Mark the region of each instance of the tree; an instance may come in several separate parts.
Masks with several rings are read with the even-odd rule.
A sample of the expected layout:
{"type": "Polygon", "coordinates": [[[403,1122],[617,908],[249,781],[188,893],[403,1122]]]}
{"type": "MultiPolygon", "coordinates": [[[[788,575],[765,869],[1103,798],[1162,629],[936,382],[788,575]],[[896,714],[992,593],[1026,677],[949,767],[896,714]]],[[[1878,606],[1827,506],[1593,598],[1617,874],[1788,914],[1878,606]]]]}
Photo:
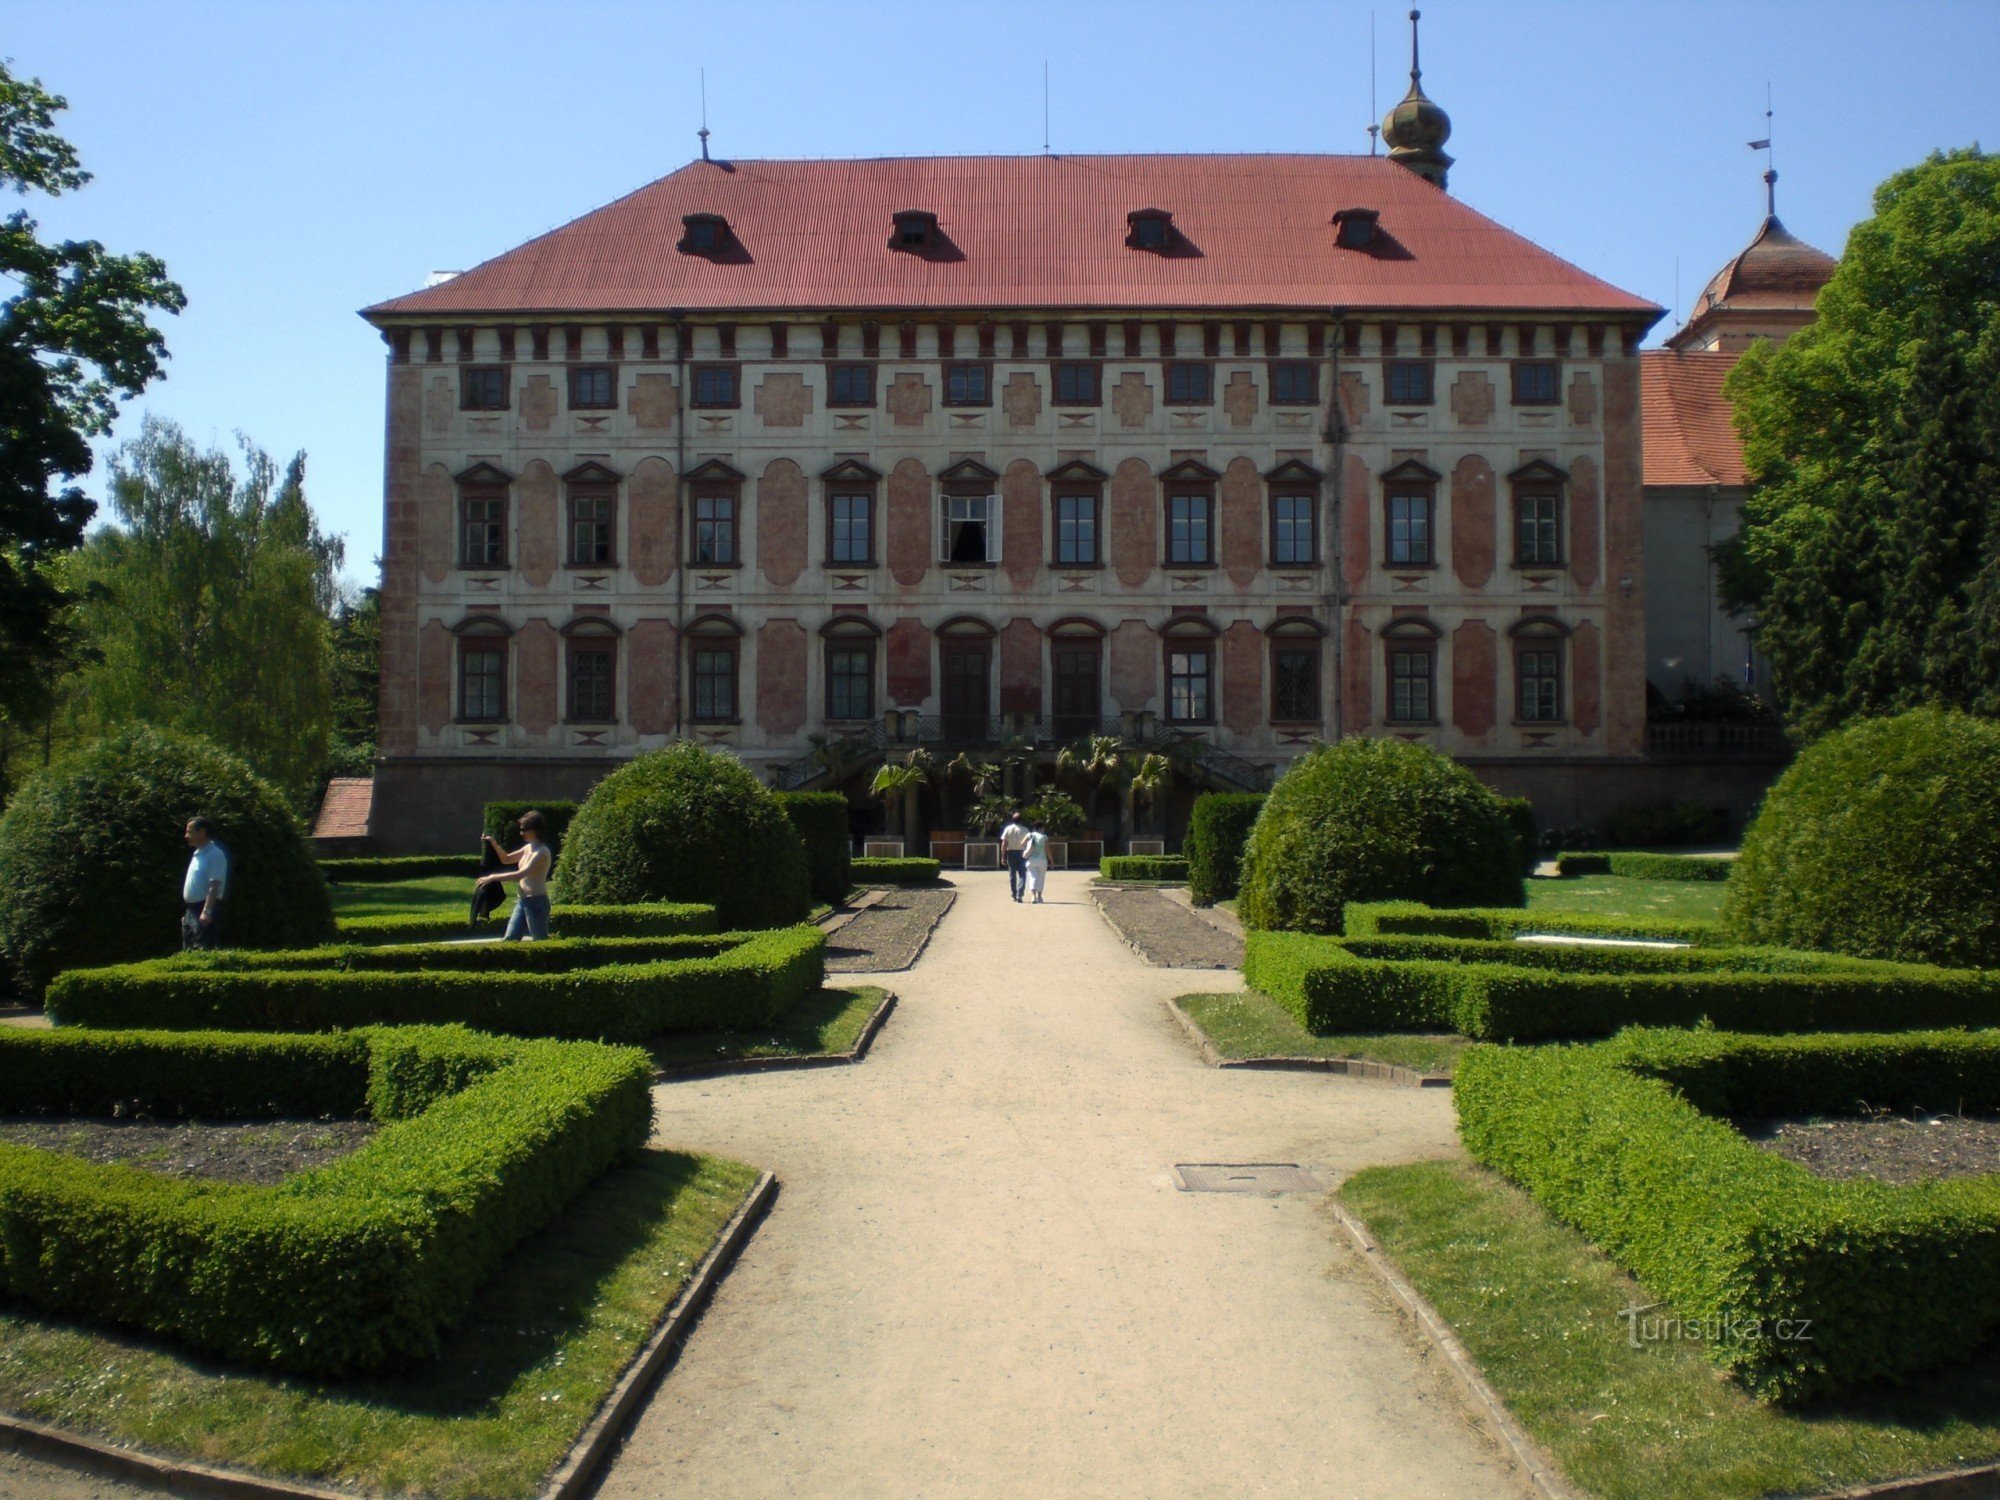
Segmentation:
{"type": "Polygon", "coordinates": [[[371,775],[375,749],[379,691],[380,604],[379,589],[366,588],[353,597],[341,596],[332,615],[329,647],[332,682],[332,728],[327,767],[332,775],[371,775]]]}
{"type": "Polygon", "coordinates": [[[105,730],[138,721],[200,733],[240,755],[302,807],[310,801],[325,765],[335,712],[329,616],[336,602],[342,543],[321,533],[304,493],[304,454],[295,456],[281,474],[272,458],[245,441],[242,478],[224,451],[199,451],[174,424],[149,418],[139,438],[114,455],[111,503],[120,524],[97,532],[75,560],[75,571],[96,590],[76,610],[101,659],[80,673],[80,714],[105,730]]]}
{"type": "Polygon", "coordinates": [[[1854,717],[1931,704],[1995,711],[2000,705],[2000,649],[1993,644],[2000,606],[2000,404],[1992,389],[2000,380],[2000,161],[1975,148],[1936,155],[1878,187],[1873,217],[1852,231],[1840,267],[1819,297],[1817,321],[1777,348],[1759,344],[1746,353],[1727,383],[1754,483],[1739,536],[1722,552],[1724,583],[1733,603],[1760,616],[1759,644],[1772,661],[1777,695],[1801,737],[1812,738],[1854,717]]]}
{"type": "MultiPolygon", "coordinates": [[[[42,244],[36,221],[20,209],[0,223],[0,273],[19,289],[0,306],[0,712],[18,724],[45,720],[59,663],[77,648],[67,609],[73,599],[52,564],[81,545],[95,505],[74,482],[93,467],[88,439],[108,432],[121,399],[135,396],[160,373],[165,338],[146,318],[149,311],[179,312],[186,297],[153,255],[110,255],[95,240],[42,244]]],[[[73,148],[52,127],[65,102],[32,79],[19,80],[0,62],[0,187],[57,196],[90,181],[73,148]]]]}

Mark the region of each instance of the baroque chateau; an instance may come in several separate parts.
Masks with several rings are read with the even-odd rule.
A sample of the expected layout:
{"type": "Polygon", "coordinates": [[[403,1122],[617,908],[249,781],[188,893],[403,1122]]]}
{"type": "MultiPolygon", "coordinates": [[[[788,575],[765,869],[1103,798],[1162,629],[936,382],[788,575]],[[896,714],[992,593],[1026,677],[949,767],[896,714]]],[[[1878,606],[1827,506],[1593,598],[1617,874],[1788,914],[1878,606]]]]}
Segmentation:
{"type": "MultiPolygon", "coordinates": [[[[383,848],[474,829],[488,799],[579,797],[612,763],[681,737],[728,748],[775,785],[846,789],[864,828],[871,768],[912,749],[1035,756],[1099,733],[1171,752],[1181,774],[1169,822],[1198,788],[1258,789],[1312,742],[1366,733],[1433,744],[1560,824],[1729,782],[1700,746],[1648,752],[1648,678],[1669,694],[1686,651],[1654,661],[1647,637],[1717,607],[1698,528],[1740,504],[1741,468],[1709,475],[1718,352],[1684,349],[1643,383],[1640,344],[1664,310],[1574,267],[1449,196],[1446,119],[1412,73],[1411,92],[1384,122],[1388,155],[1068,156],[697,162],[478,267],[365,311],[389,347],[379,758],[370,828],[383,848]],[[1699,573],[1697,597],[1653,606],[1643,415],[1684,426],[1662,545],[1699,573]]],[[[1732,659],[1711,628],[1698,682],[1732,659]]],[[[1709,321],[1730,348],[1727,284],[1709,321]]]]}

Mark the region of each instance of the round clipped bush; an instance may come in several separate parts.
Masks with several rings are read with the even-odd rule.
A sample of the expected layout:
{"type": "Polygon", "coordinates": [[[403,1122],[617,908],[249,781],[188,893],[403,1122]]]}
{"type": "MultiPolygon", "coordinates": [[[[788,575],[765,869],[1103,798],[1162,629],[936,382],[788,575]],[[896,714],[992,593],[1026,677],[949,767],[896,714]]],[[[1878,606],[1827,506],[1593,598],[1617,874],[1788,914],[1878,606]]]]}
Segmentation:
{"type": "Polygon", "coordinates": [[[22,995],[38,999],[50,979],[65,968],[130,962],[178,950],[182,881],[191,855],[182,835],[191,816],[207,816],[229,861],[223,936],[229,946],[305,947],[330,939],[334,927],[327,891],[298,820],[278,792],[237,757],[200,738],[137,727],[96,744],[32,779],[13,799],[0,823],[0,956],[22,995]]]}
{"type": "Polygon", "coordinates": [[[600,781],[572,819],[555,876],[559,894],[569,904],[613,904],[678,901],[712,903],[723,930],[772,927],[802,921],[809,909],[808,871],[803,843],[776,797],[733,757],[685,741],[636,759],[600,781]]]}
{"type": "Polygon", "coordinates": [[[1963,967],[2000,968],[2000,724],[1937,710],[1920,710],[1892,718],[1863,721],[1825,736],[1803,752],[1767,794],[1748,832],[1729,882],[1723,921],[1740,941],[1963,967]]]}
{"type": "Polygon", "coordinates": [[[1347,903],[1399,899],[1446,907],[1524,905],[1525,895],[1514,833],[1498,798],[1456,763],[1419,744],[1391,739],[1354,738],[1307,753],[1277,782],[1252,830],[1243,860],[1238,910],[1247,927],[1338,934],[1347,903]]]}

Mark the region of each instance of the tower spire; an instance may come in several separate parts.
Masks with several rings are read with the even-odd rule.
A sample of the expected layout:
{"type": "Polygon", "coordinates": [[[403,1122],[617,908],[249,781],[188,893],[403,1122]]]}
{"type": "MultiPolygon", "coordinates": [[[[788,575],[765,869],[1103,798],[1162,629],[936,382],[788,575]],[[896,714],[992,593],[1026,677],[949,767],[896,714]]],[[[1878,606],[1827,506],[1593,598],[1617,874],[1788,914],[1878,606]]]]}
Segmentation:
{"type": "Polygon", "coordinates": [[[1391,159],[1441,188],[1446,187],[1446,173],[1454,160],[1441,149],[1452,131],[1448,115],[1424,94],[1421,83],[1418,25],[1421,13],[1414,9],[1408,12],[1412,30],[1410,90],[1383,120],[1382,135],[1391,159]]]}
{"type": "Polygon", "coordinates": [[[1774,116],[1771,94],[1771,87],[1767,79],[1766,134],[1764,138],[1748,143],[1751,150],[1762,150],[1766,156],[1766,168],[1763,177],[1767,192],[1767,222],[1775,222],[1775,186],[1778,175],[1775,170],[1773,146],[1774,130],[1773,126],[1774,116]]]}

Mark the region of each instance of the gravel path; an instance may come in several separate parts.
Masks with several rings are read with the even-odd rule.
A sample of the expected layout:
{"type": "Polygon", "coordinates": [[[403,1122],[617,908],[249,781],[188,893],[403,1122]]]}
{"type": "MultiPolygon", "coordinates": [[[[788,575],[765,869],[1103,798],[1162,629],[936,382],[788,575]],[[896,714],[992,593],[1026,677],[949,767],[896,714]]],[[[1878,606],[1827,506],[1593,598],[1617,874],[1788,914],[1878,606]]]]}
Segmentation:
{"type": "Polygon", "coordinates": [[[1121,939],[1154,966],[1195,969],[1238,969],[1244,953],[1242,940],[1158,889],[1091,887],[1091,893],[1104,917],[1121,939]]]}
{"type": "Polygon", "coordinates": [[[604,1479],[602,1497],[1114,1495],[1510,1496],[1523,1487],[1311,1196],[1177,1192],[1176,1162],[1300,1162],[1330,1185],[1361,1166],[1457,1153],[1446,1095],[1308,1076],[1207,1070],[1168,1019],[1163,999],[1215,978],[1143,966],[1092,910],[1087,872],[1054,872],[1046,905],[1014,905],[998,878],[958,876],[959,905],[916,969],[894,980],[901,1004],[863,1067],[670,1083],[657,1090],[659,1139],[772,1167],[785,1188],[604,1479]]]}
{"type": "Polygon", "coordinates": [[[68,1118],[0,1117],[0,1142],[60,1152],[94,1162],[124,1164],[168,1176],[267,1185],[334,1162],[365,1145],[378,1128],[368,1120],[259,1119],[205,1122],[68,1118]]]}
{"type": "Polygon", "coordinates": [[[1876,1117],[1736,1122],[1742,1133],[1760,1147],[1791,1160],[1822,1177],[1837,1179],[1867,1178],[1899,1185],[1938,1178],[2000,1173],[2000,1120],[1954,1116],[1887,1115],[1876,1117]]]}
{"type": "Polygon", "coordinates": [[[883,973],[904,971],[916,963],[934,931],[954,902],[956,891],[948,889],[891,889],[880,902],[859,912],[828,937],[826,968],[829,973],[883,973]]]}

